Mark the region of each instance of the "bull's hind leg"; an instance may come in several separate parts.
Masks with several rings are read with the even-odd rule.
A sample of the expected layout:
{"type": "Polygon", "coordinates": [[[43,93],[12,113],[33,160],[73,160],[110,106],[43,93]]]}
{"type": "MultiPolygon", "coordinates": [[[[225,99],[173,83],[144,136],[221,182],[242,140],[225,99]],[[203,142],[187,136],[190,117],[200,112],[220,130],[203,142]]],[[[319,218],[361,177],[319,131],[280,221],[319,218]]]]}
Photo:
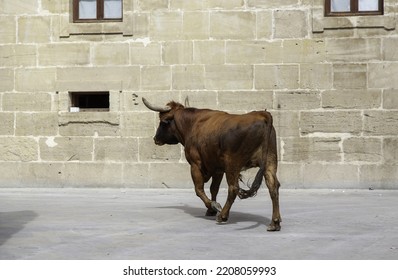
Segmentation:
{"type": "Polygon", "coordinates": [[[269,231],[278,231],[281,229],[280,222],[282,221],[281,218],[279,208],[279,190],[280,184],[277,178],[276,174],[276,170],[277,168],[275,163],[273,164],[268,164],[267,169],[264,176],[266,181],[266,184],[269,190],[270,195],[272,202],[273,211],[272,212],[272,219],[270,224],[267,229],[269,231]]]}
{"type": "Polygon", "coordinates": [[[214,216],[219,212],[221,212],[222,208],[220,204],[218,203],[217,202],[217,197],[219,190],[220,185],[223,177],[223,173],[218,173],[212,176],[212,182],[210,188],[212,204],[211,205],[212,207],[207,210],[206,215],[207,216],[214,216]]]}

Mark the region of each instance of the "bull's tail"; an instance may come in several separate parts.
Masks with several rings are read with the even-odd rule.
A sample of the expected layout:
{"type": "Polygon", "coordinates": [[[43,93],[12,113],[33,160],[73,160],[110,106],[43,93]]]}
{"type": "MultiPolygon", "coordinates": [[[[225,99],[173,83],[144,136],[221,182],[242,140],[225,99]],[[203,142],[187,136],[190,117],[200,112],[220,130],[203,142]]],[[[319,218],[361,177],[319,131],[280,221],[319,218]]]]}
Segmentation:
{"type": "Polygon", "coordinates": [[[265,173],[267,161],[269,143],[271,136],[273,124],[273,119],[271,114],[267,112],[266,130],[264,134],[264,140],[262,146],[262,158],[259,170],[258,171],[252,184],[248,190],[246,190],[239,188],[238,196],[240,199],[244,199],[249,198],[255,196],[262,183],[263,178],[265,173]]]}
{"type": "Polygon", "coordinates": [[[240,188],[239,189],[238,196],[240,199],[244,199],[248,198],[253,197],[257,194],[257,192],[260,187],[261,186],[264,174],[265,168],[263,165],[258,171],[252,184],[248,190],[247,190],[240,188]]]}

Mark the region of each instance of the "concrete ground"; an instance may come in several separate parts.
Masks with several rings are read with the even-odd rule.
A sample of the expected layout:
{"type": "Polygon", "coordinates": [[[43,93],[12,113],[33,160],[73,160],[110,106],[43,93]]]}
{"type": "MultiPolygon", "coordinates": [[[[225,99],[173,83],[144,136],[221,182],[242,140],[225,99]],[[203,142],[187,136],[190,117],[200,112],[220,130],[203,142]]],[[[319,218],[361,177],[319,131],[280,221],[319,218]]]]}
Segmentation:
{"type": "MultiPolygon", "coordinates": [[[[281,190],[282,231],[278,232],[267,232],[266,228],[271,216],[271,200],[263,187],[256,197],[246,200],[237,199],[231,211],[230,220],[227,224],[217,224],[213,217],[204,217],[205,208],[192,190],[149,189],[0,189],[0,259],[174,259],[362,259],[398,259],[398,191],[368,190],[281,190]]],[[[226,189],[220,191],[219,203],[225,203],[226,189]]]]}

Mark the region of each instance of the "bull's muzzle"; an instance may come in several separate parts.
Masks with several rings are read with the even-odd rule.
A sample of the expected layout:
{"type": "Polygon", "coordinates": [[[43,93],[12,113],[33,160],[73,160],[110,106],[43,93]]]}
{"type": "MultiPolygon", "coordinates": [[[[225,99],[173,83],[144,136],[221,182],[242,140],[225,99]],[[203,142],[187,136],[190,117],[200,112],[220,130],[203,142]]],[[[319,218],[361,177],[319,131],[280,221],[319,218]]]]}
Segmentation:
{"type": "Polygon", "coordinates": [[[165,145],[164,144],[164,143],[160,141],[156,138],[156,135],[153,139],[155,144],[159,146],[165,145]]]}

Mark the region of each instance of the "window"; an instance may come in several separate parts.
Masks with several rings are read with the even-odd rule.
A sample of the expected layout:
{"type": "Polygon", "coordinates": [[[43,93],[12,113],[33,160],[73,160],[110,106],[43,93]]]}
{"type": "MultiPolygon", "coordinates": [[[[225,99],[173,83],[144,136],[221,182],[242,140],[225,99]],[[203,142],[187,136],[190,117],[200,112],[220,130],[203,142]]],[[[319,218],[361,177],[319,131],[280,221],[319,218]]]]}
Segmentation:
{"type": "Polygon", "coordinates": [[[108,21],[122,21],[123,10],[123,0],[73,0],[73,18],[74,22],[85,22],[108,21]]]}
{"type": "Polygon", "coordinates": [[[372,15],[382,15],[384,11],[384,0],[325,0],[325,16],[351,16],[372,15]]]}
{"type": "Polygon", "coordinates": [[[70,92],[70,96],[71,106],[70,111],[73,112],[96,111],[109,111],[109,104],[110,106],[109,97],[109,92],[70,92]]]}

